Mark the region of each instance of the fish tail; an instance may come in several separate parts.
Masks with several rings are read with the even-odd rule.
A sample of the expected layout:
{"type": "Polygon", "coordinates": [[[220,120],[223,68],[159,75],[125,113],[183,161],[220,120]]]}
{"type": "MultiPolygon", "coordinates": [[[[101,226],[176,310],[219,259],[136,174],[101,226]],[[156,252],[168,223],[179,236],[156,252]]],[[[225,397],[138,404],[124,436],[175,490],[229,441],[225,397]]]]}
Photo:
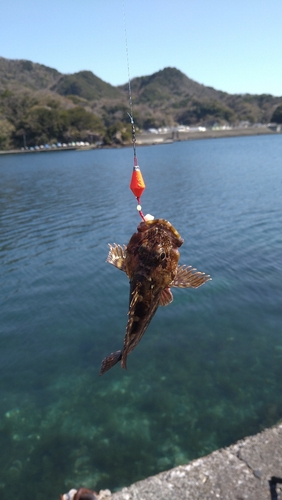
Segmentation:
{"type": "Polygon", "coordinates": [[[123,351],[119,350],[115,352],[110,354],[109,356],[103,359],[101,366],[99,375],[101,376],[116,364],[122,359],[122,352],[123,351]]]}

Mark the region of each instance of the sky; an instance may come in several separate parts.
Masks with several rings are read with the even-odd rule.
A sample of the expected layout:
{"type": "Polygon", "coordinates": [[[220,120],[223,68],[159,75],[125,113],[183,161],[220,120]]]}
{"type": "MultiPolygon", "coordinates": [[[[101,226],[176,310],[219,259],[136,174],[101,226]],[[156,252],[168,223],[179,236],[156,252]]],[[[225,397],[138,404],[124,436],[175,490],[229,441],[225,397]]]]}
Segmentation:
{"type": "Polygon", "coordinates": [[[130,78],[152,74],[166,67],[175,67],[197,82],[230,93],[270,94],[282,97],[282,0],[99,0],[46,0],[41,2],[33,0],[2,0],[0,23],[0,56],[11,59],[25,59],[55,68],[62,73],[73,73],[83,70],[89,70],[105,81],[113,85],[125,84],[128,79],[126,40],[127,41],[130,78]]]}

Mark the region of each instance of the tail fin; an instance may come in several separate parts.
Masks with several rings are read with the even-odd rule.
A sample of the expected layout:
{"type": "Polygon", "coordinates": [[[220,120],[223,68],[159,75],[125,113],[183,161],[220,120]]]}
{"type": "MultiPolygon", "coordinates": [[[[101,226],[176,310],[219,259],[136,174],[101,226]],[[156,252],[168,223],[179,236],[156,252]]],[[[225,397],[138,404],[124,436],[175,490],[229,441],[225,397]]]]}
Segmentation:
{"type": "Polygon", "coordinates": [[[110,354],[108,357],[104,358],[102,362],[100,371],[99,375],[101,376],[102,375],[106,372],[122,359],[122,352],[123,351],[119,350],[115,352],[110,354]]]}

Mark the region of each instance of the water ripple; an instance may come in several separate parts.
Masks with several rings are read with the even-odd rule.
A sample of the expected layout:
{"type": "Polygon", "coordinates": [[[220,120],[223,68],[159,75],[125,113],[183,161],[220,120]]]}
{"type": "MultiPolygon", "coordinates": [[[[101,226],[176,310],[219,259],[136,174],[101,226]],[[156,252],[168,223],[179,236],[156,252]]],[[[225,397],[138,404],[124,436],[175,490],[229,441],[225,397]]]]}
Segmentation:
{"type": "Polygon", "coordinates": [[[137,349],[129,356],[127,373],[117,367],[101,378],[97,377],[101,358],[122,346],[127,318],[129,286],[127,276],[105,263],[109,243],[126,244],[139,222],[135,200],[128,188],[132,162],[132,149],[0,157],[0,189],[1,365],[0,442],[0,497],[3,483],[10,496],[17,496],[20,487],[23,500],[53,496],[55,481],[58,494],[75,484],[84,484],[96,490],[107,487],[116,488],[204,454],[275,423],[281,417],[282,407],[280,384],[282,375],[281,309],[282,295],[280,279],[282,265],[281,136],[273,136],[184,142],[161,146],[139,148],[138,156],[147,187],[142,199],[143,211],[171,221],[185,240],[181,250],[181,261],[211,275],[214,280],[197,290],[174,290],[174,302],[168,307],[159,309],[137,349]]]}

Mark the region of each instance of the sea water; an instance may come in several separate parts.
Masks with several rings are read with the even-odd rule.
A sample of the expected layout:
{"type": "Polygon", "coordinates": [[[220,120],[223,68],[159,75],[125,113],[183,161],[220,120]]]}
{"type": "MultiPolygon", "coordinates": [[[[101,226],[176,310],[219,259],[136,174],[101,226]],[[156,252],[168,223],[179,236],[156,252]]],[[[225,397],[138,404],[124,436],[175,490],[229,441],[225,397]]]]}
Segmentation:
{"type": "Polygon", "coordinates": [[[58,152],[0,156],[0,271],[1,275],[0,368],[0,496],[4,500],[19,496],[22,500],[55,498],[72,487],[109,488],[113,490],[208,453],[273,424],[282,418],[282,284],[282,135],[201,140],[138,148],[138,158],[147,187],[142,198],[143,211],[170,221],[184,238],[180,261],[211,275],[212,280],[196,290],[173,290],[174,300],[167,308],[160,307],[141,342],[129,357],[127,372],[116,366],[102,377],[98,377],[101,359],[122,347],[127,319],[129,288],[127,276],[105,262],[109,243],[127,244],[140,220],[129,185],[133,162],[131,149],[58,152]]]}

